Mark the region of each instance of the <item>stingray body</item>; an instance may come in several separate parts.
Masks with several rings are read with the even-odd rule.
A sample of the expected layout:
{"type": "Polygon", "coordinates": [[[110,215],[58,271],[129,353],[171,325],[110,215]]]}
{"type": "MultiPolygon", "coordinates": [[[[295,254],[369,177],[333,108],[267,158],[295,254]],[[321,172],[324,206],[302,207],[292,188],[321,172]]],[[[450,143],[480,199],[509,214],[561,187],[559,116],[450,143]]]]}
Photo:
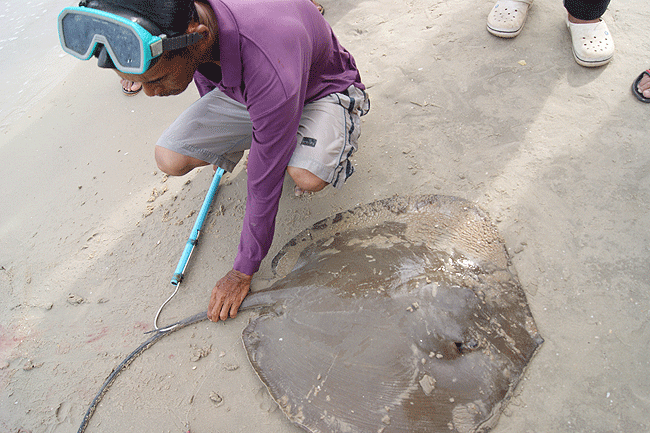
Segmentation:
{"type": "Polygon", "coordinates": [[[365,205],[323,220],[290,241],[273,260],[273,267],[281,278],[271,288],[249,295],[242,307],[262,306],[261,312],[243,331],[243,341],[253,367],[289,419],[309,432],[486,432],[496,423],[501,409],[542,341],[517,278],[512,271],[503,241],[484,213],[471,203],[457,198],[440,196],[395,197],[365,205]]]}

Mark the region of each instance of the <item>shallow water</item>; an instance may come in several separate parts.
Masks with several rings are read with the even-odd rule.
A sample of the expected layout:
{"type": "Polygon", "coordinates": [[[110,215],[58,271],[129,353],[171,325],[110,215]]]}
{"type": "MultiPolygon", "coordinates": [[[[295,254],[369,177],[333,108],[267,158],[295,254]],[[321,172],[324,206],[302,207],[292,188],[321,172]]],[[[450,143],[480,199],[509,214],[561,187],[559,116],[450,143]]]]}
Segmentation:
{"type": "Polygon", "coordinates": [[[74,0],[46,0],[21,2],[14,0],[7,0],[0,3],[0,20],[3,24],[0,28],[0,95],[0,131],[27,111],[68,74],[79,61],[64,53],[59,44],[57,29],[57,16],[64,7],[77,5],[74,0]]]}

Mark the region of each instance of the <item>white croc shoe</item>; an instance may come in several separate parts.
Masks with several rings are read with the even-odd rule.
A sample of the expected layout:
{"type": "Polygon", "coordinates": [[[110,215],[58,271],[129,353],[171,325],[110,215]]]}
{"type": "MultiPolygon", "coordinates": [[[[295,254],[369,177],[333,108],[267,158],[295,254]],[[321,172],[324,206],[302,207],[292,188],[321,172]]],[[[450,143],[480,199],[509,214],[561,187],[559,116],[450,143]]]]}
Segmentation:
{"type": "Polygon", "coordinates": [[[488,16],[487,21],[487,30],[493,35],[504,38],[512,38],[518,35],[522,30],[526,20],[528,10],[534,0],[498,0],[488,16]]]}
{"type": "Polygon", "coordinates": [[[611,35],[605,22],[601,20],[597,23],[587,23],[583,24],[573,23],[567,20],[567,24],[572,40],[572,49],[574,58],[579,65],[587,67],[597,67],[607,64],[612,58],[614,54],[614,43],[611,35]]]}

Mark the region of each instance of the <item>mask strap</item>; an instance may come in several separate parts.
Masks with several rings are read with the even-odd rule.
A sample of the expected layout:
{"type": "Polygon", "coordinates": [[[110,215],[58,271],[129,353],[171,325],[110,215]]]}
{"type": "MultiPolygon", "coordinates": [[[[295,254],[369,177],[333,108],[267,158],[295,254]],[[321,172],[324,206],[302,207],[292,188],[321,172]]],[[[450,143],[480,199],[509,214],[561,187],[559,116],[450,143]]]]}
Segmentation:
{"type": "Polygon", "coordinates": [[[186,47],[192,45],[202,39],[202,35],[197,32],[193,32],[195,33],[185,34],[170,38],[164,37],[162,40],[162,45],[163,51],[169,51],[178,49],[186,47]]]}

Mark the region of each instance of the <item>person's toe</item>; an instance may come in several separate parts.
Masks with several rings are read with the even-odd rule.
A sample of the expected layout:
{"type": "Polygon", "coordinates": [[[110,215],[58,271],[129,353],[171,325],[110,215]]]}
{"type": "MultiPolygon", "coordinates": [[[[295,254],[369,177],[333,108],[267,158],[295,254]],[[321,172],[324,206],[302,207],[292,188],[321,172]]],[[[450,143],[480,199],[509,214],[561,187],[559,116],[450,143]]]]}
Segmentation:
{"type": "Polygon", "coordinates": [[[643,74],[642,78],[639,81],[637,85],[637,89],[639,93],[643,95],[644,98],[650,98],[650,78],[647,74],[643,74]]]}
{"type": "Polygon", "coordinates": [[[123,79],[120,82],[124,91],[124,92],[131,93],[135,93],[141,90],[142,86],[143,85],[139,82],[134,82],[129,80],[123,79]]]}
{"type": "Polygon", "coordinates": [[[646,74],[640,81],[638,85],[637,86],[638,91],[643,94],[646,98],[650,96],[650,78],[646,74]]]}
{"type": "Polygon", "coordinates": [[[126,91],[130,91],[130,87],[132,83],[131,81],[125,79],[121,79],[120,81],[122,88],[126,91]]]}

